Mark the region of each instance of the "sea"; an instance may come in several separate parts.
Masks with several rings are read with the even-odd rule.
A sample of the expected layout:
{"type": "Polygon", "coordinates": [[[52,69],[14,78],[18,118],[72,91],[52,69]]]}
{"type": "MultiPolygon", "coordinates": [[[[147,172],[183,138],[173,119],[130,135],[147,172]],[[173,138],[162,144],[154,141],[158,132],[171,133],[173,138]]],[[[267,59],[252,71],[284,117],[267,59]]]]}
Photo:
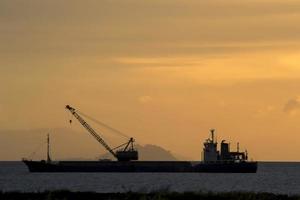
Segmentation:
{"type": "Polygon", "coordinates": [[[146,192],[144,193],[159,191],[192,192],[222,192],[235,191],[258,192],[265,192],[279,194],[300,195],[300,163],[286,162],[258,162],[258,172],[252,174],[212,173],[30,173],[25,165],[21,162],[0,162],[0,191],[5,191],[38,192],[54,190],[88,191],[104,193],[117,192],[146,192]]]}

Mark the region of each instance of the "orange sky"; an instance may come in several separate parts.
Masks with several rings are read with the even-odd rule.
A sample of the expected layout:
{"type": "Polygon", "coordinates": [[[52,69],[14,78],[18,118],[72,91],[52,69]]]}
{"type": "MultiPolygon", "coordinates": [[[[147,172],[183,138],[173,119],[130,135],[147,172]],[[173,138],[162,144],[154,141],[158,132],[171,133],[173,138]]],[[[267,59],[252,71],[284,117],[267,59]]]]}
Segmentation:
{"type": "MultiPolygon", "coordinates": [[[[242,148],[247,148],[251,157],[257,160],[288,160],[299,161],[300,157],[300,42],[300,1],[256,0],[247,1],[227,0],[208,1],[160,0],[150,1],[130,0],[126,1],[96,0],[80,1],[30,0],[26,1],[10,0],[1,0],[0,8],[0,130],[27,130],[44,128],[69,127],[66,123],[69,117],[63,107],[68,104],[131,135],[144,144],[157,144],[171,151],[195,160],[199,159],[203,141],[208,135],[209,128],[217,128],[219,138],[224,138],[235,142],[240,141],[242,148]]],[[[8,153],[4,159],[15,159],[19,154],[8,153]]],[[[8,142],[1,139],[0,144],[8,142]]],[[[82,130],[79,125],[74,129],[82,130]]],[[[9,140],[13,146],[14,140],[9,140]]]]}

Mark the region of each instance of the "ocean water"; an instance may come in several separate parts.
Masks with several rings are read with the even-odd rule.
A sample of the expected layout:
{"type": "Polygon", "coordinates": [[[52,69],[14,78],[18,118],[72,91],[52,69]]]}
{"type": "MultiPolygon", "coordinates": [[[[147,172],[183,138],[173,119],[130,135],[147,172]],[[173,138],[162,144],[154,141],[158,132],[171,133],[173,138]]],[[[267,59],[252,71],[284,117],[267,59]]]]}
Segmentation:
{"type": "Polygon", "coordinates": [[[165,190],[181,192],[188,191],[211,191],[215,192],[230,191],[240,191],[263,192],[267,192],[279,194],[300,195],[300,163],[295,163],[273,162],[272,163],[262,162],[258,163],[258,170],[256,174],[220,174],[198,173],[30,173],[25,165],[21,162],[0,162],[0,190],[5,191],[32,191],[57,190],[64,189],[74,191],[114,192],[125,192],[129,191],[146,192],[165,190]]]}

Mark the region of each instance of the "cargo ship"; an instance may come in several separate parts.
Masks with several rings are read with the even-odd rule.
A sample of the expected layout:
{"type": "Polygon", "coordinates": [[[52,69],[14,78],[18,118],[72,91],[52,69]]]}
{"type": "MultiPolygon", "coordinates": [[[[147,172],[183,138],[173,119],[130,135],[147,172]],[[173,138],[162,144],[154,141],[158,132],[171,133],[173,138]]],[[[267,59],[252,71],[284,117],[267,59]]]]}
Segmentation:
{"type": "Polygon", "coordinates": [[[67,105],[66,109],[70,111],[85,129],[110,153],[115,159],[115,160],[106,159],[94,161],[52,161],[50,157],[50,139],[48,134],[47,143],[47,160],[35,161],[27,159],[22,160],[28,168],[30,172],[112,172],[116,173],[127,172],[135,173],[152,172],[177,173],[252,173],[256,173],[257,169],[257,162],[253,161],[248,161],[248,155],[247,151],[243,152],[239,152],[239,143],[236,151],[230,151],[230,144],[222,140],[219,151],[218,148],[218,143],[215,138],[215,131],[213,128],[210,133],[210,137],[204,142],[201,161],[139,161],[138,151],[134,146],[134,139],[130,138],[126,143],[122,144],[115,148],[111,148],[102,138],[83,118],[73,107],[67,105]]]}

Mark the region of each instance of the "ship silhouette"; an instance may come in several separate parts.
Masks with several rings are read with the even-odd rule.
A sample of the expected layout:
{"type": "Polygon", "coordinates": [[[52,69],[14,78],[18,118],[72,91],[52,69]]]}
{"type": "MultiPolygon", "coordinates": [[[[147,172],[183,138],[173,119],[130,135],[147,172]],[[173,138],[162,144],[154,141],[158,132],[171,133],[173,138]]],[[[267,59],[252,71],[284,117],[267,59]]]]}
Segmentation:
{"type": "MultiPolygon", "coordinates": [[[[95,161],[52,161],[50,154],[50,135],[47,136],[47,156],[46,160],[36,161],[25,159],[22,160],[27,166],[30,172],[161,172],[198,173],[202,172],[209,173],[255,173],[257,170],[257,162],[252,161],[248,161],[248,155],[247,151],[243,152],[239,152],[239,143],[236,151],[230,151],[230,144],[222,140],[219,151],[217,142],[215,139],[215,131],[213,128],[210,132],[210,137],[204,141],[201,161],[139,161],[139,153],[134,144],[134,138],[130,137],[128,141],[112,149],[103,139],[86,121],[76,109],[68,105],[67,104],[66,108],[91,135],[114,157],[114,160],[108,159],[103,159],[95,161]]],[[[115,131],[117,130],[107,125],[102,123],[106,127],[115,131]]]]}

